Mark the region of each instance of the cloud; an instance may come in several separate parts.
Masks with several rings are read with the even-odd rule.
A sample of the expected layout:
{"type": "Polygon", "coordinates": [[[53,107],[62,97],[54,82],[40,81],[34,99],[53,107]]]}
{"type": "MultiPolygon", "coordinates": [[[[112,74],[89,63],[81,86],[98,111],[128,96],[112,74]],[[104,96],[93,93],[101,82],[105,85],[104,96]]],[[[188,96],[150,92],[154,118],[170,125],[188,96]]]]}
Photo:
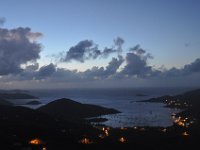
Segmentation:
{"type": "Polygon", "coordinates": [[[112,58],[112,60],[111,60],[106,68],[105,73],[108,75],[113,75],[117,73],[117,71],[121,65],[124,61],[124,58],[120,55],[119,54],[118,59],[116,58],[112,58]]]}
{"type": "Polygon", "coordinates": [[[26,65],[26,70],[34,71],[38,69],[39,69],[39,63],[35,62],[34,63],[27,66],[26,65]]]}
{"type": "Polygon", "coordinates": [[[197,59],[193,62],[184,66],[183,71],[189,73],[194,72],[192,73],[199,72],[200,72],[200,58],[197,59]]]}
{"type": "Polygon", "coordinates": [[[146,50],[142,49],[138,43],[137,45],[132,48],[130,48],[130,51],[136,53],[138,55],[142,55],[146,53],[146,50]]]}
{"type": "Polygon", "coordinates": [[[117,71],[123,62],[124,60],[122,56],[118,56],[118,58],[112,58],[112,59],[109,63],[105,68],[103,67],[98,67],[96,66],[91,69],[89,69],[82,73],[85,78],[94,79],[106,79],[118,73],[117,72],[117,71]]]}
{"type": "Polygon", "coordinates": [[[101,84],[101,87],[113,86],[125,86],[130,87],[134,85],[139,86],[173,86],[182,85],[180,86],[188,85],[199,85],[200,71],[200,59],[197,59],[193,62],[189,64],[185,65],[180,69],[176,68],[172,68],[168,70],[161,71],[149,66],[147,62],[133,53],[128,53],[124,60],[123,56],[118,56],[118,58],[114,58],[110,61],[106,67],[99,67],[95,66],[85,71],[81,72],[77,70],[71,70],[64,68],[60,68],[53,64],[46,65],[37,70],[28,67],[18,74],[10,74],[6,76],[2,76],[0,80],[1,85],[9,85],[15,83],[19,83],[17,84],[23,83],[29,85],[29,83],[41,86],[45,88],[45,85],[49,85],[46,88],[52,87],[56,88],[60,86],[65,87],[65,86],[72,87],[76,84],[76,87],[85,87],[81,85],[86,85],[92,87],[97,87],[101,84]],[[123,64],[126,60],[126,65],[122,68],[122,62],[123,64]]]}
{"type": "Polygon", "coordinates": [[[107,58],[110,54],[114,53],[119,52],[119,50],[112,48],[106,48],[108,47],[104,48],[105,49],[101,52],[101,56],[104,58],[107,58]]]}
{"type": "Polygon", "coordinates": [[[168,70],[163,71],[161,75],[164,77],[168,77],[166,78],[173,77],[186,76],[197,73],[200,73],[200,60],[199,58],[197,59],[193,62],[192,62],[189,64],[184,65],[182,69],[181,67],[180,69],[174,67],[168,70]]]}
{"type": "Polygon", "coordinates": [[[140,45],[136,45],[135,47],[129,49],[130,52],[126,54],[126,64],[121,73],[122,74],[126,76],[134,76],[141,77],[150,76],[154,74],[153,71],[154,73],[152,66],[149,66],[148,64],[148,60],[153,58],[150,53],[146,53],[146,50],[145,50],[141,48],[140,49],[140,45]]]}
{"type": "MultiPolygon", "coordinates": [[[[124,40],[122,38],[118,37],[115,39],[114,40],[114,46],[112,48],[108,48],[106,47],[102,50],[99,49],[97,44],[96,44],[91,40],[85,40],[81,41],[74,46],[73,46],[67,51],[65,56],[64,57],[61,57],[61,61],[64,62],[71,62],[69,61],[74,60],[82,63],[89,59],[95,59],[99,57],[104,58],[108,57],[111,53],[118,53],[122,51],[122,46],[124,42],[124,40]]],[[[57,57],[60,55],[54,55],[57,57]]]]}
{"type": "Polygon", "coordinates": [[[158,85],[165,85],[165,81],[169,86],[171,80],[173,85],[182,83],[189,85],[185,79],[192,80],[192,77],[196,79],[200,77],[200,59],[196,59],[195,61],[185,65],[181,68],[177,68],[173,67],[169,69],[164,69],[156,68],[148,63],[154,57],[139,45],[139,44],[129,49],[127,53],[121,55],[121,51],[126,52],[122,47],[125,41],[122,38],[118,37],[114,40],[113,46],[110,48],[106,47],[102,49],[99,49],[98,45],[91,40],[84,40],[79,42],[74,46],[71,47],[68,51],[51,57],[61,58],[63,62],[69,62],[73,60],[83,63],[87,60],[107,57],[114,53],[119,55],[112,58],[108,64],[104,67],[93,66],[85,71],[71,70],[66,68],[62,68],[52,63],[39,68],[39,64],[37,62],[41,49],[41,45],[36,40],[43,35],[38,32],[32,32],[30,28],[4,29],[0,28],[0,81],[3,83],[21,82],[41,83],[49,85],[60,84],[83,84],[90,83],[93,85],[100,83],[108,84],[117,85],[117,84],[132,85],[132,82],[143,85],[148,83],[158,85]]]}
{"type": "MultiPolygon", "coordinates": [[[[35,41],[33,42],[30,36],[33,37],[39,36],[38,33],[31,32],[31,28],[26,28],[18,27],[20,28],[10,29],[6,29],[0,28],[0,75],[16,74],[22,71],[23,70],[21,66],[22,65],[27,63],[31,61],[35,61],[39,58],[40,58],[39,54],[41,50],[41,45],[35,41]]],[[[42,35],[41,32],[40,35],[42,35]]]]}
{"type": "Polygon", "coordinates": [[[116,47],[117,45],[118,50],[122,50],[122,46],[124,43],[125,42],[124,39],[120,38],[122,37],[116,37],[118,38],[114,39],[114,43],[116,47]]]}
{"type": "Polygon", "coordinates": [[[31,41],[33,41],[33,42],[37,40],[38,38],[43,36],[43,34],[39,32],[35,32],[35,33],[30,32],[27,34],[27,38],[31,41]]]}
{"type": "Polygon", "coordinates": [[[151,71],[151,67],[148,67],[146,62],[145,59],[140,59],[142,58],[137,55],[133,53],[127,53],[126,57],[126,61],[127,63],[122,72],[123,74],[131,76],[136,75],[144,75],[147,73],[145,72],[151,71]]]}
{"type": "Polygon", "coordinates": [[[92,58],[90,57],[94,58],[98,57],[99,54],[97,53],[101,53],[97,50],[97,48],[93,42],[93,41],[88,40],[85,40],[81,41],[76,45],[70,48],[69,50],[66,54],[66,56],[63,61],[69,62],[67,61],[75,60],[80,62],[84,62],[87,59],[92,58]]]}
{"type": "Polygon", "coordinates": [[[44,66],[43,66],[39,69],[38,74],[37,74],[39,78],[45,78],[50,76],[54,73],[56,72],[56,66],[55,65],[51,63],[51,64],[44,66]]]}
{"type": "Polygon", "coordinates": [[[0,26],[4,25],[4,24],[6,21],[7,20],[3,17],[0,17],[0,26]]]}

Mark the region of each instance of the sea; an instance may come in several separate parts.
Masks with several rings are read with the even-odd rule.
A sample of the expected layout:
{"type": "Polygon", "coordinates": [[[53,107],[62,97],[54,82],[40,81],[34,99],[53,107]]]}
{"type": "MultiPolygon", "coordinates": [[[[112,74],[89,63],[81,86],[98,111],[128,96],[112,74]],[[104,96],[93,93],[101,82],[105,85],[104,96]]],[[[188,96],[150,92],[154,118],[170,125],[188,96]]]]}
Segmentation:
{"type": "MultiPolygon", "coordinates": [[[[115,109],[119,110],[122,113],[107,115],[99,116],[99,118],[106,118],[107,121],[99,123],[107,126],[116,127],[129,127],[140,126],[163,127],[167,127],[172,125],[173,121],[170,114],[180,112],[181,110],[164,107],[164,103],[137,102],[140,101],[147,100],[151,98],[166,95],[177,95],[195,88],[182,88],[184,87],[176,88],[165,88],[161,87],[157,88],[153,88],[112,88],[90,89],[86,88],[82,89],[61,89],[51,90],[53,89],[47,90],[30,90],[29,93],[39,98],[39,101],[43,103],[41,105],[49,104],[48,103],[61,98],[68,98],[73,100],[79,102],[87,104],[92,104],[115,109]]],[[[29,106],[25,105],[28,107],[37,107],[35,106],[29,106]]]]}

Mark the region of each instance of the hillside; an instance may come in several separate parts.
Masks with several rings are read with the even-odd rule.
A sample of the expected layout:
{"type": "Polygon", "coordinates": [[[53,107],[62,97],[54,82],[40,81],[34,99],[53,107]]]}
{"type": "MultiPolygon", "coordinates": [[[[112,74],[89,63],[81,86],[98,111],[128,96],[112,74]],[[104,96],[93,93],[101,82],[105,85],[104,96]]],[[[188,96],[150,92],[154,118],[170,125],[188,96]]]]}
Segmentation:
{"type": "Polygon", "coordinates": [[[83,118],[94,117],[102,115],[118,113],[120,112],[114,109],[106,108],[99,106],[87,104],[84,104],[73,101],[72,100],[63,98],[64,99],[59,99],[52,102],[46,105],[39,108],[38,110],[45,113],[62,118],[68,120],[81,119],[83,118]]]}
{"type": "Polygon", "coordinates": [[[0,98],[0,105],[12,106],[12,102],[11,104],[10,102],[5,100],[6,99],[0,98]]]}

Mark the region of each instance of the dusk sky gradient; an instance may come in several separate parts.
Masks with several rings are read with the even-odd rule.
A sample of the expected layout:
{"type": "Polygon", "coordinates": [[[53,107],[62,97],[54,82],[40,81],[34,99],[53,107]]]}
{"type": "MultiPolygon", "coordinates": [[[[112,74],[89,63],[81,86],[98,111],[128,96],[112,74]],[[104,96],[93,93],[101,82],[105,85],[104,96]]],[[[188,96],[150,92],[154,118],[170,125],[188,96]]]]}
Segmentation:
{"type": "Polygon", "coordinates": [[[0,84],[1,88],[57,88],[83,87],[121,87],[156,86],[200,86],[200,1],[198,0],[59,0],[55,1],[51,0],[2,0],[0,7],[0,66],[0,84]],[[115,43],[117,39],[119,43],[115,43]]]}

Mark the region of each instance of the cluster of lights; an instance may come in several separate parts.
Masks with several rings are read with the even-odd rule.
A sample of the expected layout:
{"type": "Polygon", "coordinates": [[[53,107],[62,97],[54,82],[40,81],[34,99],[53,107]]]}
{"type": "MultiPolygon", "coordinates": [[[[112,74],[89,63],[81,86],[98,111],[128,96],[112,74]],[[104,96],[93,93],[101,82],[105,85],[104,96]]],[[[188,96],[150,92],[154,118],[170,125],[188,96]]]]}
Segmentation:
{"type": "Polygon", "coordinates": [[[43,145],[45,143],[43,141],[38,138],[34,138],[36,139],[33,139],[29,141],[29,144],[34,145],[43,145]]]}
{"type": "Polygon", "coordinates": [[[107,128],[103,127],[102,130],[104,132],[105,136],[109,136],[109,134],[110,128],[108,126],[107,128]]]}
{"type": "MultiPolygon", "coordinates": [[[[187,117],[184,118],[179,116],[180,117],[176,117],[176,114],[174,113],[173,112],[172,117],[173,119],[175,124],[181,127],[188,128],[190,124],[193,124],[194,122],[190,117],[190,119],[187,117]]],[[[186,131],[184,131],[181,135],[184,137],[188,137],[189,135],[190,134],[186,131]]]]}
{"type": "Polygon", "coordinates": [[[48,148],[44,147],[45,143],[40,139],[38,138],[36,138],[31,140],[28,142],[31,146],[32,145],[38,146],[36,145],[41,146],[43,146],[42,149],[43,150],[48,150],[46,149],[48,148]]]}
{"type": "Polygon", "coordinates": [[[172,116],[172,120],[173,119],[175,124],[182,127],[187,127],[185,128],[189,127],[189,125],[194,123],[194,121],[193,120],[188,118],[188,117],[183,118],[179,116],[179,117],[176,118],[175,116],[172,116]]]}
{"type": "Polygon", "coordinates": [[[109,136],[109,134],[110,128],[108,127],[104,127],[99,129],[103,131],[103,133],[101,135],[100,133],[98,137],[102,139],[104,139],[104,138],[109,136]]]}
{"type": "Polygon", "coordinates": [[[179,100],[175,101],[176,100],[165,100],[165,103],[169,106],[183,107],[187,107],[185,108],[192,106],[190,105],[186,102],[179,102],[179,100]]]}
{"type": "Polygon", "coordinates": [[[78,142],[85,145],[87,145],[93,143],[89,138],[83,138],[78,142]]]}
{"type": "Polygon", "coordinates": [[[147,130],[143,127],[139,127],[135,126],[132,128],[135,130],[141,131],[145,131],[147,130]]]}

